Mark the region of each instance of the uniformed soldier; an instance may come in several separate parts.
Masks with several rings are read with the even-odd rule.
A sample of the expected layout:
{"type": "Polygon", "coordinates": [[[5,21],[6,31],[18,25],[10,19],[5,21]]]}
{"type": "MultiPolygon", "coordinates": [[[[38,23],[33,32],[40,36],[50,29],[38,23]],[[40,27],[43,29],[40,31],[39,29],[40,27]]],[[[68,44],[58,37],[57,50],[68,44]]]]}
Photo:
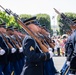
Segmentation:
{"type": "MultiPolygon", "coordinates": [[[[52,51],[54,47],[54,45],[51,40],[50,34],[46,28],[43,27],[45,26],[42,27],[39,25],[35,23],[32,24],[34,24],[40,27],[38,28],[40,29],[39,32],[40,32],[39,35],[44,37],[42,37],[42,38],[47,46],[49,46],[47,48],[52,51]],[[48,42],[49,40],[49,44],[48,42]],[[46,38],[45,39],[45,37],[46,37],[46,38]]],[[[54,64],[52,57],[49,61],[45,61],[44,63],[45,75],[52,75],[59,74],[59,73],[56,69],[54,65],[54,64]],[[49,66],[50,66],[50,67],[49,68],[49,66]],[[48,71],[48,69],[49,69],[49,70],[48,71]]]]}
{"type": "Polygon", "coordinates": [[[75,75],[76,73],[76,65],[75,67],[76,63],[76,19],[73,20],[74,24],[70,26],[72,31],[71,37],[72,47],[73,45],[71,56],[70,63],[69,61],[70,67],[70,74],[68,75],[75,75]]]}
{"type": "Polygon", "coordinates": [[[64,74],[68,75],[69,73],[69,69],[71,56],[72,50],[73,46],[72,48],[71,37],[72,31],[67,29],[66,32],[66,33],[68,36],[67,40],[65,44],[65,52],[66,60],[61,70],[61,75],[66,75],[64,74]]]}
{"type": "Polygon", "coordinates": [[[16,38],[19,45],[20,43],[19,47],[20,45],[20,50],[19,50],[17,55],[18,57],[18,61],[21,73],[24,65],[24,57],[22,45],[22,37],[18,34],[20,34],[18,28],[16,27],[14,27],[14,30],[15,40],[16,38]]]}
{"type": "Polygon", "coordinates": [[[22,45],[22,42],[26,34],[25,32],[23,35],[23,33],[19,31],[23,29],[19,29],[16,27],[14,27],[14,34],[16,34],[17,35],[20,42],[22,45]]]}
{"type": "MultiPolygon", "coordinates": [[[[11,74],[10,70],[10,66],[8,61],[7,58],[8,52],[8,48],[7,44],[3,38],[1,34],[0,35],[0,75],[10,75],[11,74]]],[[[5,27],[6,29],[6,23],[2,21],[2,23],[0,25],[0,31],[2,34],[6,33],[5,27]]],[[[2,19],[1,18],[1,20],[2,20],[2,19]]]]}
{"type": "Polygon", "coordinates": [[[7,30],[7,34],[9,37],[9,41],[10,43],[13,47],[12,51],[10,52],[8,58],[9,56],[10,66],[11,74],[13,70],[15,75],[20,75],[20,69],[18,61],[18,52],[19,50],[16,46],[16,44],[17,44],[18,44],[16,40],[15,39],[14,34],[13,36],[14,31],[13,26],[9,26],[8,28],[7,26],[6,32],[7,30]],[[16,43],[15,45],[15,43],[11,40],[14,40],[16,43]]]}
{"type": "MultiPolygon", "coordinates": [[[[65,55],[68,59],[70,53],[68,53],[72,51],[68,48],[70,47],[72,43],[71,42],[71,37],[72,31],[71,30],[67,30],[66,33],[68,36],[65,46],[65,55]]],[[[70,60],[69,58],[68,60],[70,60]]]]}
{"type": "MultiPolygon", "coordinates": [[[[23,50],[24,54],[26,57],[26,68],[24,72],[25,73],[21,75],[43,75],[44,74],[43,70],[44,72],[44,61],[48,61],[51,57],[52,59],[53,54],[52,51],[47,52],[43,53],[39,45],[34,39],[35,38],[30,37],[32,36],[26,35],[23,41],[23,50]]],[[[33,24],[33,20],[36,20],[36,17],[32,17],[34,18],[31,18],[27,20],[24,22],[28,27],[29,28],[30,28],[32,32],[34,32],[37,36],[37,30],[38,30],[36,25],[34,24],[33,24]],[[32,27],[33,26],[33,29],[32,27]]]]}

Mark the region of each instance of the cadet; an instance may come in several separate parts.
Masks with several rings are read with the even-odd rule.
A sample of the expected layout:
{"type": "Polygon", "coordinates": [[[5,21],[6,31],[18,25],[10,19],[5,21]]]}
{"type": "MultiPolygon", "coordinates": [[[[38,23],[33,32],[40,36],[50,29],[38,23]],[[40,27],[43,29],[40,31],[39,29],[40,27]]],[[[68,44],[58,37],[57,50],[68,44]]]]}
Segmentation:
{"type": "Polygon", "coordinates": [[[74,24],[70,26],[72,30],[71,40],[72,42],[73,47],[71,55],[71,60],[69,61],[70,65],[70,74],[68,75],[76,75],[76,19],[73,20],[74,24]]]}
{"type": "MultiPolygon", "coordinates": [[[[71,61],[70,60],[71,55],[70,57],[71,54],[69,53],[72,53],[72,47],[73,49],[71,38],[72,31],[70,30],[67,31],[68,36],[65,46],[65,56],[67,57],[67,61],[71,61]]],[[[68,66],[68,63],[67,64],[68,66]]]]}
{"type": "MultiPolygon", "coordinates": [[[[10,70],[10,66],[8,60],[7,61],[8,50],[8,46],[3,38],[1,34],[0,35],[0,75],[10,75],[11,74],[10,70]]],[[[5,33],[6,33],[5,27],[6,29],[6,23],[4,22],[3,21],[1,18],[0,20],[2,20],[2,23],[0,25],[0,32],[4,34],[5,33]]]]}
{"type": "MultiPolygon", "coordinates": [[[[23,41],[23,51],[25,56],[26,56],[26,68],[24,74],[21,75],[43,75],[44,74],[44,61],[46,61],[49,60],[50,58],[52,58],[53,55],[52,51],[46,52],[44,53],[42,51],[38,43],[34,40],[34,38],[32,38],[31,36],[27,35],[25,37],[23,41]]],[[[24,23],[26,23],[26,25],[31,29],[32,32],[34,32],[37,35],[38,32],[37,30],[38,30],[37,26],[35,24],[33,24],[34,21],[32,21],[36,19],[36,17],[33,17],[27,20],[24,23]],[[31,27],[31,26],[33,26],[31,27]],[[33,29],[32,28],[33,27],[33,29]],[[34,30],[33,30],[34,29],[34,30]]]]}
{"type": "Polygon", "coordinates": [[[7,31],[7,35],[9,36],[9,42],[10,42],[10,44],[12,44],[13,47],[13,50],[9,53],[10,68],[11,72],[14,71],[14,73],[15,75],[20,75],[20,67],[19,67],[19,63],[18,63],[18,56],[17,56],[18,50],[19,50],[16,46],[16,44],[18,44],[17,41],[15,40],[15,38],[13,34],[14,34],[14,29],[13,29],[13,26],[9,26],[9,27],[7,27],[6,31],[7,31]],[[13,42],[14,39],[15,43],[13,42]],[[11,39],[11,38],[13,38],[11,39]],[[15,44],[16,43],[16,44],[15,44]]]}
{"type": "Polygon", "coordinates": [[[15,40],[16,38],[20,48],[20,51],[19,49],[17,54],[18,58],[18,61],[21,73],[24,65],[24,56],[22,46],[22,37],[18,34],[20,34],[18,29],[19,28],[15,27],[14,28],[15,40]]]}
{"type": "Polygon", "coordinates": [[[72,49],[73,48],[71,40],[71,35],[72,31],[67,29],[66,32],[66,33],[68,36],[65,46],[65,55],[67,60],[65,62],[61,70],[61,75],[66,75],[64,74],[68,75],[69,73],[69,69],[71,57],[72,49]]]}

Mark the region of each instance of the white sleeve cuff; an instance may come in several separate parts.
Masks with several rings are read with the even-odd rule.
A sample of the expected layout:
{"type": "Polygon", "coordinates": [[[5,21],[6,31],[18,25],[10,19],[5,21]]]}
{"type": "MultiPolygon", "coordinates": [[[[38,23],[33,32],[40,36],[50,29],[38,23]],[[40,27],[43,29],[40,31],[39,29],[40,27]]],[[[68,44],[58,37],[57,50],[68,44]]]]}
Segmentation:
{"type": "Polygon", "coordinates": [[[13,47],[11,50],[11,53],[15,53],[16,51],[15,47],[14,49],[13,47]]]}
{"type": "Polygon", "coordinates": [[[23,48],[21,46],[19,49],[19,52],[23,52],[23,48]]]}
{"type": "Polygon", "coordinates": [[[5,50],[1,49],[0,51],[0,55],[4,55],[5,54],[5,50]]]}
{"type": "Polygon", "coordinates": [[[49,51],[52,51],[52,48],[48,48],[49,51]]]}

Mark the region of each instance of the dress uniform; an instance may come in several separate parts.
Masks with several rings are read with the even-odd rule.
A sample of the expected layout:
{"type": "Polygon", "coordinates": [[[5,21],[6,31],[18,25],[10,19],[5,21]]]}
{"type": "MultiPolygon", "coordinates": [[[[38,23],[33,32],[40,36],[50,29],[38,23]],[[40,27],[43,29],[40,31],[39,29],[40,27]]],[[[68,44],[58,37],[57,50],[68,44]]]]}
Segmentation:
{"type": "Polygon", "coordinates": [[[72,32],[71,37],[72,48],[71,46],[72,49],[70,62],[69,65],[70,63],[70,74],[68,75],[75,75],[76,73],[76,65],[75,67],[76,63],[76,22],[75,21],[76,19],[72,20],[75,22],[73,23],[75,24],[71,25],[72,32]]]}
{"type": "Polygon", "coordinates": [[[71,60],[71,56],[73,51],[73,47],[71,37],[71,32],[69,32],[69,34],[65,47],[65,53],[67,57],[67,61],[70,61],[71,60]]]}
{"type": "Polygon", "coordinates": [[[64,74],[68,75],[69,73],[69,64],[68,63],[70,62],[71,58],[71,54],[73,50],[73,48],[71,40],[71,30],[67,30],[66,32],[68,36],[67,40],[65,44],[65,55],[67,60],[65,62],[61,70],[61,75],[66,75],[64,74]]]}
{"type": "MultiPolygon", "coordinates": [[[[24,53],[26,57],[26,63],[27,67],[25,71],[24,75],[43,75],[43,61],[45,61],[45,54],[40,52],[39,47],[34,39],[29,36],[26,36],[23,43],[23,47],[24,53]]],[[[46,59],[49,59],[50,58],[50,54],[48,53],[46,53],[47,57],[46,59]]]]}
{"type": "MultiPolygon", "coordinates": [[[[8,60],[7,59],[8,51],[8,47],[6,43],[1,34],[0,35],[0,75],[10,75],[11,74],[10,70],[10,66],[8,60]]],[[[1,23],[0,26],[0,30],[2,33],[4,29],[5,31],[6,23],[1,23]]]]}
{"type": "MultiPolygon", "coordinates": [[[[15,75],[20,75],[20,69],[18,61],[18,50],[16,46],[12,41],[10,38],[9,36],[8,40],[9,42],[13,47],[12,51],[10,51],[8,56],[10,63],[10,69],[12,74],[12,72],[13,70],[15,75]]],[[[14,41],[15,39],[14,38],[14,34],[13,36],[14,30],[12,26],[8,26],[10,27],[7,27],[7,33],[12,36],[11,37],[14,41]]],[[[17,41],[15,41],[15,42],[16,42],[17,41]]]]}
{"type": "Polygon", "coordinates": [[[75,67],[76,63],[76,52],[75,54],[76,50],[75,51],[76,47],[76,42],[75,44],[76,38],[75,40],[76,36],[76,31],[75,29],[72,35],[71,34],[71,39],[73,47],[73,49],[71,55],[70,67],[70,71],[73,75],[74,74],[76,73],[76,65],[75,67]]]}
{"type": "MultiPolygon", "coordinates": [[[[26,35],[23,41],[23,52],[26,57],[26,68],[24,72],[25,73],[21,75],[45,75],[44,72],[44,62],[50,60],[48,59],[52,58],[53,54],[51,50],[51,53],[50,51],[45,53],[41,52],[43,51],[41,50],[39,45],[31,36],[27,35],[26,35]]],[[[34,18],[31,18],[25,21],[24,23],[27,25],[32,24],[30,23],[34,24],[33,20],[37,18],[36,17],[32,17],[34,18]]],[[[53,74],[52,73],[52,75],[53,75],[53,74]]]]}
{"type": "MultiPolygon", "coordinates": [[[[21,73],[24,65],[24,57],[22,45],[22,39],[19,35],[18,30],[18,28],[16,27],[14,27],[14,32],[18,38],[17,43],[20,43],[21,43],[20,49],[19,49],[17,53],[19,66],[21,73]],[[21,40],[21,42],[20,41],[18,42],[18,40],[21,40]]],[[[15,39],[16,41],[16,37],[14,35],[15,39]]]]}

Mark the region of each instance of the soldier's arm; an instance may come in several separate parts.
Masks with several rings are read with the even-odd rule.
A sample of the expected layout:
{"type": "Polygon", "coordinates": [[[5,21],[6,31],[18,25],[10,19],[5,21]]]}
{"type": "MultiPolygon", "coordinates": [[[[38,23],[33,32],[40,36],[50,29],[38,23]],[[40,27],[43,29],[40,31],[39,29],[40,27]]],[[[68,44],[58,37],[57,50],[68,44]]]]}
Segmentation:
{"type": "Polygon", "coordinates": [[[72,35],[75,37],[72,39],[72,46],[71,57],[72,58],[76,57],[76,35],[72,35]]]}
{"type": "Polygon", "coordinates": [[[36,50],[36,46],[34,40],[30,39],[28,39],[24,44],[23,48],[23,52],[24,54],[25,55],[29,58],[31,62],[37,62],[44,61],[50,59],[50,54],[48,52],[44,53],[40,53],[36,52],[35,48],[36,50]]]}
{"type": "Polygon", "coordinates": [[[68,46],[69,46],[67,42],[65,45],[65,55],[67,58],[68,50],[68,46]]]}
{"type": "Polygon", "coordinates": [[[0,47],[5,50],[6,54],[8,52],[8,48],[7,45],[1,36],[0,37],[0,47]]]}
{"type": "Polygon", "coordinates": [[[73,53],[75,57],[76,55],[76,35],[75,33],[74,40],[74,50],[73,53]]]}

